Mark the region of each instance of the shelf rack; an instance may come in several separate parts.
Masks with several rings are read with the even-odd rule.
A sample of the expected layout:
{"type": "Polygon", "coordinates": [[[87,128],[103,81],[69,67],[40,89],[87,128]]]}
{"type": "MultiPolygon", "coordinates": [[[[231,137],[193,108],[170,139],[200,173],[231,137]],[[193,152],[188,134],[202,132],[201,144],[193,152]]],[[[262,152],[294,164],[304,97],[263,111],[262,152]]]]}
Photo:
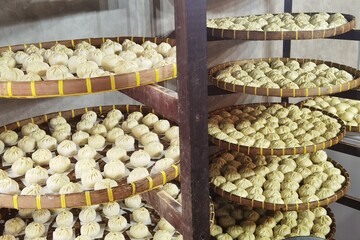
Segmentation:
{"type": "Polygon", "coordinates": [[[177,64],[178,72],[177,85],[178,93],[157,85],[152,85],[121,91],[127,95],[152,108],[171,119],[178,121],[180,129],[181,171],[180,177],[181,179],[182,207],[175,203],[170,199],[165,197],[161,191],[153,191],[146,193],[145,197],[154,208],[174,226],[183,235],[184,239],[191,240],[210,239],[209,226],[209,208],[204,206],[209,206],[208,155],[207,116],[208,112],[207,101],[208,92],[207,87],[207,58],[206,50],[207,46],[206,25],[206,0],[193,1],[189,0],[174,1],[175,9],[175,31],[177,43],[177,64]]]}

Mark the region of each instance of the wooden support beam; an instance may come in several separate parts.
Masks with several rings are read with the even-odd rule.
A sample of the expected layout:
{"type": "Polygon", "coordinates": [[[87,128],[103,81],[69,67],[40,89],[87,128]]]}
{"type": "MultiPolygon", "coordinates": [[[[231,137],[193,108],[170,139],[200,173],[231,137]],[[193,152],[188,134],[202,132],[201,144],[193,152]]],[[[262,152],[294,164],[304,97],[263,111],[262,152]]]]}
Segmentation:
{"type": "Polygon", "coordinates": [[[349,207],[360,211],[360,199],[358,198],[352,197],[354,196],[345,195],[345,196],[337,201],[338,203],[349,207]]]}
{"type": "Polygon", "coordinates": [[[130,89],[119,91],[121,92],[153,109],[157,112],[163,115],[172,120],[177,122],[178,118],[178,96],[176,92],[158,85],[152,84],[154,85],[148,85],[130,89]]]}
{"type": "Polygon", "coordinates": [[[179,98],[179,113],[181,164],[181,179],[182,205],[182,217],[183,223],[186,227],[181,232],[186,240],[195,240],[210,239],[209,228],[209,210],[208,153],[207,115],[208,111],[207,100],[207,44],[206,21],[206,0],[183,0],[181,1],[174,1],[175,9],[175,20],[176,30],[177,52],[178,79],[177,83],[179,98]]]}
{"type": "Polygon", "coordinates": [[[142,196],[159,214],[160,216],[165,218],[170,224],[174,226],[175,229],[181,232],[185,230],[184,229],[185,225],[183,224],[182,217],[182,208],[181,204],[164,191],[160,189],[156,189],[149,192],[143,193],[142,196]]]}

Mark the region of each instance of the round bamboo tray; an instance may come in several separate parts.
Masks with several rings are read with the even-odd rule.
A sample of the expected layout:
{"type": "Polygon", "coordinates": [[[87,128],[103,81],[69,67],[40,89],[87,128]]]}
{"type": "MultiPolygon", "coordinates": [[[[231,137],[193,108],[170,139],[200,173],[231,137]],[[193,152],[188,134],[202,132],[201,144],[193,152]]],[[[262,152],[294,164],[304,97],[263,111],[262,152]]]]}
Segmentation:
{"type": "MultiPolygon", "coordinates": [[[[311,39],[315,39],[326,38],[339,35],[347,32],[355,28],[356,24],[354,15],[344,14],[342,15],[349,21],[339,27],[320,30],[288,31],[260,31],[238,30],[233,30],[217,28],[207,28],[207,32],[208,36],[224,39],[252,40],[292,40],[311,39]]],[[[318,12],[314,12],[312,13],[307,13],[305,14],[313,15],[318,12]]],[[[299,13],[291,13],[295,15],[299,13]]]]}
{"type": "MultiPolygon", "coordinates": [[[[18,195],[0,194],[0,208],[13,208],[17,209],[24,208],[39,209],[68,208],[93,205],[121,199],[157,188],[178,177],[180,172],[180,166],[178,162],[169,168],[156,174],[152,174],[147,178],[128,184],[126,177],[117,180],[118,186],[113,188],[98,190],[92,190],[69,194],[49,194],[33,196],[27,195],[18,195]]],[[[48,121],[52,118],[59,115],[65,118],[70,125],[74,128],[74,124],[80,119],[81,115],[89,111],[93,111],[102,116],[113,109],[119,109],[125,116],[130,113],[136,111],[146,114],[151,112],[156,113],[151,108],[139,105],[113,105],[111,106],[106,106],[90,107],[54,113],[52,113],[26,119],[0,127],[0,133],[6,130],[11,130],[18,131],[24,125],[28,123],[34,123],[39,125],[39,128],[44,130],[49,133],[48,121]]],[[[75,174],[73,170],[68,176],[71,181],[75,181],[75,174]]],[[[104,156],[109,146],[97,152],[104,156]]],[[[98,160],[100,169],[106,164],[103,160],[98,160]]],[[[76,159],[69,157],[72,163],[76,162],[76,159]]],[[[135,145],[135,149],[139,148],[137,139],[135,145]]],[[[19,185],[24,186],[20,179],[14,179],[20,181],[19,185]]],[[[2,170],[5,167],[1,166],[2,170]]]]}
{"type": "MultiPolygon", "coordinates": [[[[342,120],[346,123],[344,123],[346,127],[346,131],[351,132],[360,132],[360,126],[355,126],[347,125],[346,121],[342,120]]],[[[306,102],[310,100],[314,100],[312,99],[308,99],[303,101],[297,104],[301,107],[305,106],[309,106],[305,104],[307,103],[306,102]]],[[[323,111],[327,111],[320,106],[316,105],[314,106],[312,106],[312,107],[323,110],[323,111]]],[[[339,99],[341,101],[346,100],[343,98],[336,98],[339,99]]],[[[360,101],[358,101],[359,103],[360,105],[360,101]]],[[[332,98],[331,95],[330,97],[332,98]]],[[[339,115],[338,117],[340,118],[339,115]]]]}
{"type": "MultiPolygon", "coordinates": [[[[292,204],[279,204],[259,201],[251,199],[241,197],[225,191],[219,187],[216,186],[212,183],[210,183],[210,186],[213,191],[220,196],[225,199],[242,205],[254,208],[259,208],[272,211],[292,211],[307,210],[322,206],[327,206],[332,203],[335,202],[342,197],[349,191],[350,185],[350,178],[348,172],[339,164],[332,159],[328,158],[327,162],[328,161],[332,163],[336,168],[340,169],[342,174],[345,178],[345,182],[342,184],[342,188],[335,192],[333,196],[323,199],[316,201],[304,203],[292,204]]],[[[227,151],[222,151],[215,154],[210,157],[210,162],[216,157],[227,151]]]]}
{"type": "Polygon", "coordinates": [[[261,59],[242,60],[229,62],[212,67],[209,71],[209,79],[210,83],[222,89],[232,92],[237,92],[256,95],[263,96],[290,97],[300,97],[319,96],[332,94],[350,90],[350,89],[357,88],[360,84],[360,71],[354,68],[344,65],[327,61],[313,59],[285,58],[259,58],[261,59]],[[256,63],[262,61],[269,63],[276,60],[280,60],[285,63],[291,60],[299,61],[299,63],[312,62],[319,64],[325,64],[331,67],[335,67],[341,70],[344,70],[353,75],[354,79],[346,83],[338,85],[333,85],[324,87],[292,89],[284,88],[277,88],[255,87],[228,83],[216,78],[216,74],[220,71],[230,66],[237,64],[242,65],[248,63],[256,63]]]}
{"type": "MultiPolygon", "coordinates": [[[[329,207],[323,207],[326,209],[327,213],[327,215],[331,218],[332,222],[330,226],[330,232],[326,235],[326,239],[329,240],[335,239],[334,238],[336,231],[336,221],[335,216],[329,207]]],[[[318,238],[311,236],[301,236],[297,237],[293,237],[285,238],[286,239],[303,239],[304,237],[304,240],[317,239],[321,239],[323,238],[318,238]]],[[[242,206],[236,203],[229,203],[231,204],[236,208],[242,208],[242,206]]],[[[274,212],[270,211],[268,211],[264,214],[267,216],[273,216],[274,212]]],[[[242,209],[245,210],[249,210],[247,209],[242,209]]],[[[214,201],[216,202],[216,198],[214,201]]],[[[215,213],[216,215],[216,211],[215,209],[215,213]]],[[[242,219],[245,220],[247,219],[242,219]]],[[[216,238],[211,238],[214,239],[216,238]]],[[[280,222],[279,223],[280,225],[280,222]]]]}
{"type": "MultiPolygon", "coordinates": [[[[334,145],[340,142],[344,138],[345,134],[345,126],[342,120],[336,116],[330,113],[314,108],[306,107],[313,111],[321,111],[325,115],[329,116],[336,119],[339,124],[341,124],[341,128],[337,136],[324,142],[313,145],[304,146],[291,148],[259,148],[241,145],[235,144],[221,140],[209,134],[209,141],[214,144],[222,148],[225,148],[229,150],[233,150],[250,155],[292,155],[310,153],[329,148],[334,145]]],[[[258,103],[256,104],[251,104],[231,106],[215,110],[209,113],[209,116],[215,115],[223,111],[230,111],[234,109],[241,109],[248,106],[255,106],[262,105],[267,107],[272,105],[274,103],[258,103]]],[[[292,104],[284,103],[280,103],[284,106],[287,106],[292,104]]]]}
{"type": "MultiPolygon", "coordinates": [[[[151,220],[151,224],[147,225],[152,236],[158,229],[157,225],[161,217],[158,213],[149,203],[143,202],[144,205],[141,207],[145,207],[149,211],[151,220]]],[[[12,209],[8,209],[2,208],[4,209],[0,209],[0,221],[4,222],[12,218],[16,217],[18,213],[17,210],[12,209]]],[[[80,209],[70,209],[73,215],[76,220],[74,224],[73,229],[75,233],[75,236],[80,236],[80,231],[81,223],[79,219],[79,215],[80,209]]],[[[54,217],[47,223],[49,226],[46,236],[48,240],[53,239],[53,233],[55,230],[56,222],[54,217]]],[[[131,221],[131,217],[130,215],[133,210],[134,209],[124,208],[124,203],[121,201],[119,201],[120,207],[123,212],[121,215],[125,217],[128,223],[132,222],[131,221]]],[[[214,225],[215,219],[215,212],[214,205],[210,196],[210,226],[214,225]]],[[[108,221],[107,217],[101,215],[101,219],[98,223],[102,225],[106,225],[108,221]]],[[[0,237],[4,230],[4,224],[0,224],[0,237]]],[[[127,235],[127,230],[123,232],[126,240],[132,239],[127,235]]],[[[176,179],[171,182],[180,187],[180,184],[176,179]]],[[[102,240],[109,231],[110,230],[105,228],[104,235],[103,233],[102,240]]],[[[30,223],[32,219],[30,218],[24,220],[26,223],[30,223]]],[[[24,234],[17,237],[20,239],[24,239],[24,234]]],[[[179,235],[179,233],[177,232],[174,234],[179,235]]]]}
{"type": "MultiPolygon", "coordinates": [[[[49,80],[41,81],[19,82],[14,81],[0,82],[0,98],[41,98],[52,97],[73,96],[126,89],[160,82],[176,78],[177,76],[177,68],[176,64],[156,68],[124,74],[113,75],[91,78],[80,78],[68,80],[49,80]]],[[[32,43],[40,48],[49,48],[57,43],[62,44],[70,48],[74,49],[77,43],[84,41],[98,47],[99,46],[108,39],[118,42],[118,43],[128,39],[140,44],[146,41],[150,41],[159,44],[162,42],[166,42],[175,47],[175,40],[167,38],[135,37],[129,36],[127,37],[110,37],[69,40],[55,41],[40,43],[32,43]]],[[[9,50],[16,52],[28,48],[31,44],[0,47],[0,53],[9,50]]]]}

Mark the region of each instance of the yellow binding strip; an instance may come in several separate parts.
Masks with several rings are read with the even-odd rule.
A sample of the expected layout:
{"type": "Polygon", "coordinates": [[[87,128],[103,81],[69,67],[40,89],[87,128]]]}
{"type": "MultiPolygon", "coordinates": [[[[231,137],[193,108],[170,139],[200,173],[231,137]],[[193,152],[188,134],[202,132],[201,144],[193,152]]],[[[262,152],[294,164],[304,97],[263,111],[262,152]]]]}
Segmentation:
{"type": "Polygon", "coordinates": [[[107,191],[109,201],[112,202],[114,201],[113,190],[112,188],[108,188],[107,191]]]}
{"type": "Polygon", "coordinates": [[[88,206],[92,205],[91,202],[91,200],[90,191],[85,191],[85,195],[86,205],[88,206]]]}
{"type": "Polygon", "coordinates": [[[147,178],[149,182],[149,190],[153,189],[154,185],[153,180],[149,175],[147,178]]]}
{"type": "Polygon", "coordinates": [[[17,195],[13,195],[13,205],[14,209],[18,209],[19,208],[18,205],[18,195],[16,194],[17,195]]]}
{"type": "Polygon", "coordinates": [[[66,208],[66,195],[65,194],[61,194],[60,197],[61,208],[66,208]]]}
{"type": "Polygon", "coordinates": [[[38,209],[42,209],[41,200],[41,195],[37,195],[36,198],[36,208],[38,209]]]}

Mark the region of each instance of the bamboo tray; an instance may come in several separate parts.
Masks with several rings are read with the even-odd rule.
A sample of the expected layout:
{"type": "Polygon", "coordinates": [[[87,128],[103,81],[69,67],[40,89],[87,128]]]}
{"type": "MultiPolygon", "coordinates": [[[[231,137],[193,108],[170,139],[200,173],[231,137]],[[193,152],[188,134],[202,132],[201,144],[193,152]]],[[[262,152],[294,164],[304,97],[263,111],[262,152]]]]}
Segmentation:
{"type": "MultiPolygon", "coordinates": [[[[288,31],[259,31],[237,30],[233,30],[217,28],[212,28],[208,27],[207,32],[208,36],[225,39],[251,40],[290,40],[313,39],[326,38],[342,34],[354,29],[356,25],[355,18],[353,15],[343,14],[348,21],[348,22],[338,27],[320,30],[288,31]]],[[[313,16],[316,12],[311,13],[306,13],[313,16]]],[[[295,15],[299,13],[291,13],[295,15]]]]}
{"type": "MultiPolygon", "coordinates": [[[[152,84],[172,79],[177,77],[177,68],[176,64],[172,64],[161,67],[130,73],[92,78],[80,78],[68,80],[51,80],[41,81],[19,82],[12,81],[4,82],[0,82],[0,98],[41,98],[50,97],[73,96],[102,92],[112,91],[131,88],[149,84],[152,84]]],[[[150,41],[156,43],[166,42],[175,47],[175,39],[164,38],[136,37],[129,36],[127,37],[110,37],[69,40],[55,41],[32,44],[40,48],[49,48],[57,43],[61,44],[74,49],[77,43],[84,41],[89,43],[95,46],[99,46],[108,39],[115,41],[119,43],[127,39],[129,39],[140,44],[146,41],[150,41]]],[[[0,53],[8,50],[15,51],[23,50],[29,47],[31,44],[24,44],[22,45],[8,46],[0,47],[0,53]]]]}
{"type": "MultiPolygon", "coordinates": [[[[336,231],[336,223],[335,216],[329,207],[323,207],[326,209],[327,213],[327,215],[331,218],[332,222],[330,226],[330,232],[326,235],[326,239],[331,240],[334,238],[336,231]]],[[[253,210],[257,211],[256,210],[256,209],[247,208],[240,205],[236,203],[228,202],[223,202],[223,200],[221,199],[214,198],[214,200],[215,204],[219,204],[220,206],[224,206],[228,204],[232,205],[235,209],[240,209],[244,211],[253,210]]],[[[303,239],[301,238],[308,239],[321,239],[323,238],[318,238],[311,236],[310,238],[306,236],[298,236],[300,237],[286,238],[287,239],[303,239]]],[[[265,213],[261,214],[261,212],[258,213],[262,216],[266,216],[273,217],[275,213],[272,211],[266,211],[265,213]]],[[[281,220],[276,224],[281,224],[281,220]]],[[[243,218],[242,221],[244,220],[248,220],[245,218],[243,218]]],[[[215,215],[217,210],[218,209],[215,209],[215,215]]],[[[223,232],[227,232],[224,230],[223,228],[223,232]]],[[[216,218],[217,220],[219,219],[217,218],[216,218]]],[[[211,238],[214,239],[216,238],[211,238]]]]}
{"type": "MultiPolygon", "coordinates": [[[[64,194],[49,194],[33,196],[19,195],[0,194],[0,208],[13,208],[18,209],[23,208],[42,209],[46,208],[50,209],[55,208],[68,208],[93,205],[126,198],[130,196],[151,190],[163,185],[179,176],[180,168],[179,163],[175,162],[171,167],[156,174],[152,174],[147,178],[128,184],[126,177],[117,180],[118,186],[113,188],[98,190],[94,190],[84,191],[80,193],[64,194]]],[[[113,109],[119,109],[125,116],[132,112],[138,111],[144,114],[155,112],[147,107],[139,105],[113,105],[107,106],[91,107],[60,112],[47,114],[23,120],[0,127],[0,132],[7,130],[11,130],[18,131],[21,127],[28,123],[33,123],[38,124],[40,129],[44,129],[49,135],[49,128],[48,123],[51,118],[59,115],[67,119],[72,128],[74,128],[74,124],[80,119],[81,115],[89,111],[93,111],[102,116],[106,115],[106,113],[113,109]]],[[[74,169],[67,175],[73,183],[75,176],[74,169]]],[[[104,156],[109,147],[109,145],[97,153],[104,156]]],[[[97,161],[101,170],[105,164],[101,159],[97,161]]],[[[135,151],[139,146],[139,142],[135,139],[135,151]]],[[[20,179],[16,178],[19,182],[19,187],[24,186],[20,179]]],[[[69,157],[72,163],[76,161],[73,157],[69,157]]]]}
{"type": "Polygon", "coordinates": [[[256,95],[265,96],[290,97],[300,97],[319,96],[332,94],[350,90],[350,89],[357,88],[360,84],[360,71],[354,68],[344,65],[327,61],[312,59],[284,58],[263,58],[259,59],[243,60],[229,62],[212,67],[209,71],[209,79],[210,83],[222,89],[232,92],[236,92],[256,95]],[[332,85],[323,87],[309,88],[289,89],[291,88],[277,88],[255,87],[228,83],[216,78],[216,74],[220,71],[226,68],[235,64],[243,65],[247,63],[256,63],[262,61],[269,63],[275,60],[280,60],[285,63],[291,60],[299,61],[299,63],[312,62],[319,64],[325,64],[331,67],[335,67],[341,70],[344,70],[353,75],[354,79],[346,83],[338,85],[332,85]]]}
{"type": "MultiPolygon", "coordinates": [[[[229,150],[233,150],[250,155],[292,155],[310,153],[329,148],[334,145],[340,142],[344,138],[345,134],[345,126],[342,120],[336,116],[330,113],[314,108],[306,107],[313,111],[319,111],[328,116],[336,119],[341,126],[340,130],[337,135],[337,136],[324,142],[313,145],[304,146],[291,148],[259,148],[241,145],[228,142],[217,138],[209,134],[209,141],[214,144],[222,148],[225,148],[229,150]]],[[[213,115],[219,114],[223,111],[230,111],[234,109],[242,109],[248,106],[252,107],[262,105],[267,107],[272,105],[274,103],[260,103],[258,104],[252,104],[231,106],[223,108],[213,111],[209,113],[209,118],[213,115]]],[[[293,104],[281,103],[281,105],[286,106],[292,105],[293,104]]]]}
{"type": "MultiPolygon", "coordinates": [[[[151,224],[147,225],[151,234],[154,235],[159,228],[157,226],[161,218],[154,208],[145,201],[143,201],[141,206],[146,208],[150,212],[151,224]]],[[[12,209],[6,209],[2,208],[4,209],[0,209],[0,220],[5,222],[6,221],[17,216],[19,211],[12,209]]],[[[75,236],[80,236],[80,231],[81,223],[78,217],[81,209],[69,209],[73,214],[75,222],[73,228],[72,226],[75,236]]],[[[46,236],[47,239],[53,239],[53,233],[55,230],[56,223],[55,219],[56,213],[54,213],[52,218],[47,223],[49,226],[46,236]]],[[[131,221],[131,213],[135,210],[126,207],[123,201],[119,201],[121,211],[124,211],[121,215],[125,217],[128,223],[132,222],[131,221]]],[[[215,219],[215,214],[214,205],[210,196],[210,226],[214,225],[215,219]]],[[[101,218],[98,223],[102,225],[106,225],[108,221],[107,217],[101,214],[101,218]]],[[[126,240],[132,239],[126,234],[128,229],[123,232],[126,240]]],[[[4,223],[0,227],[0,236],[4,231],[4,223]]],[[[102,240],[109,231],[110,230],[105,228],[104,234],[101,238],[102,240]]],[[[32,221],[31,217],[24,219],[26,223],[30,223],[32,221]]],[[[170,183],[173,183],[180,187],[178,181],[175,180],[170,183]]],[[[25,238],[23,233],[22,235],[18,236],[21,240],[25,238]]],[[[173,235],[177,235],[181,234],[176,231],[173,235]]],[[[182,193],[180,191],[177,197],[182,193]]],[[[101,210],[96,211],[101,213],[101,210]]]]}
{"type": "MultiPolygon", "coordinates": [[[[347,122],[342,119],[345,123],[346,127],[346,130],[349,132],[360,132],[360,126],[352,126],[347,124],[347,122]]],[[[310,106],[306,104],[310,100],[315,100],[313,99],[308,99],[299,103],[299,106],[310,106]]],[[[326,97],[331,99],[335,98],[340,100],[342,102],[349,99],[335,97],[329,96],[326,97]]],[[[316,106],[312,106],[312,107],[324,110],[325,111],[327,110],[318,105],[314,105],[316,106]]],[[[356,101],[358,102],[359,105],[360,103],[360,101],[356,101]]],[[[338,114],[335,114],[340,118],[342,118],[338,116],[338,114]]],[[[352,100],[355,101],[357,100],[352,100]]]]}
{"type": "MultiPolygon", "coordinates": [[[[244,198],[225,191],[219,187],[216,186],[212,183],[210,183],[210,186],[213,191],[220,196],[225,199],[242,205],[254,208],[259,208],[271,211],[292,211],[307,210],[322,206],[326,206],[336,201],[345,195],[348,191],[350,187],[350,178],[348,172],[339,164],[332,159],[328,158],[327,162],[328,161],[332,163],[335,167],[341,170],[341,175],[345,177],[345,181],[342,185],[342,188],[336,191],[335,194],[325,199],[321,199],[317,201],[301,203],[287,204],[288,203],[281,204],[259,201],[247,198],[244,198]]],[[[210,157],[210,162],[218,156],[227,151],[222,151],[215,154],[210,157]]]]}

